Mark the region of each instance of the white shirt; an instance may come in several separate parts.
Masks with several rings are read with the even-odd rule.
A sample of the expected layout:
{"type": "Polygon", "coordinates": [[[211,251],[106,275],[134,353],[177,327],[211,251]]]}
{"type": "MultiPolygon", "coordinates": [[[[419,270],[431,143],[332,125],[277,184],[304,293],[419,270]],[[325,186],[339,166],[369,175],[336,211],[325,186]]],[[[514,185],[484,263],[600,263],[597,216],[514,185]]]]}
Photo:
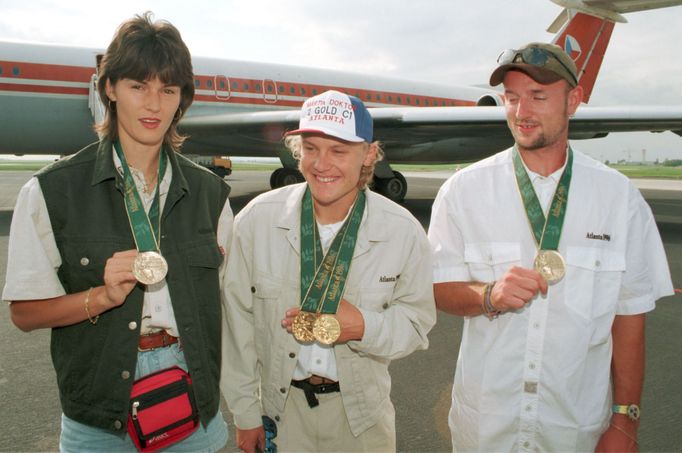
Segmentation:
{"type": "MultiPolygon", "coordinates": [[[[52,230],[46,204],[37,178],[33,177],[22,188],[18,196],[12,219],[8,249],[7,273],[2,298],[7,301],[20,300],[46,299],[62,296],[66,293],[57,276],[57,272],[62,262],[52,230]]],[[[167,284],[165,280],[153,285],[148,285],[144,295],[143,316],[141,332],[164,329],[173,336],[179,336],[167,284]]],[[[227,252],[231,233],[232,212],[227,199],[219,219],[217,235],[218,244],[227,252]]],[[[143,172],[130,167],[137,188],[146,210],[148,211],[154,198],[154,190],[148,194],[144,193],[145,182],[143,172]]],[[[161,216],[172,178],[172,168],[169,164],[159,187],[160,193],[160,214],[161,216]]],[[[112,150],[115,167],[121,172],[120,161],[116,153],[112,150]]],[[[220,272],[222,282],[224,262],[220,272]]]]}
{"type": "MultiPolygon", "coordinates": [[[[672,293],[672,284],[665,254],[651,211],[639,192],[624,176],[574,150],[573,173],[559,250],[568,265],[563,280],[551,286],[546,297],[538,296],[521,310],[505,313],[493,321],[481,316],[466,317],[457,365],[449,421],[455,450],[502,451],[592,451],[609,420],[611,399],[610,395],[611,329],[614,316],[643,313],[653,309],[658,298],[672,293]]],[[[497,280],[514,265],[531,268],[537,249],[516,184],[510,149],[455,173],[441,188],[435,201],[428,235],[434,252],[434,282],[467,281],[491,282],[497,280]]],[[[529,174],[545,211],[560,176],[560,171],[546,178],[529,174]]]]}

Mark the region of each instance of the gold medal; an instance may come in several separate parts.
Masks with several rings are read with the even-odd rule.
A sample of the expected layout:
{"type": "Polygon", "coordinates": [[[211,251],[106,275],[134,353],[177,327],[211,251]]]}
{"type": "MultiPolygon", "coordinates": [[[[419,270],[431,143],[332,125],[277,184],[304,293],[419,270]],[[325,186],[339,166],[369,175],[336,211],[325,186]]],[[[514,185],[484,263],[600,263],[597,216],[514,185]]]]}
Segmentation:
{"type": "Polygon", "coordinates": [[[329,345],[334,343],[340,337],[341,331],[341,327],[339,321],[334,315],[324,314],[318,317],[315,322],[313,328],[313,333],[315,340],[322,344],[329,345]]]}
{"type": "Polygon", "coordinates": [[[161,254],[153,251],[139,252],[133,263],[132,271],[138,281],[144,284],[149,285],[161,282],[165,277],[168,270],[168,266],[166,261],[161,254]]]}
{"type": "Polygon", "coordinates": [[[534,268],[550,284],[557,282],[562,279],[565,274],[565,263],[563,258],[559,252],[555,250],[539,250],[534,262],[534,268]]]}
{"type": "Polygon", "coordinates": [[[306,343],[311,342],[315,339],[313,333],[313,326],[317,318],[317,313],[313,313],[302,311],[300,311],[294,319],[292,326],[292,332],[297,341],[306,343]]]}

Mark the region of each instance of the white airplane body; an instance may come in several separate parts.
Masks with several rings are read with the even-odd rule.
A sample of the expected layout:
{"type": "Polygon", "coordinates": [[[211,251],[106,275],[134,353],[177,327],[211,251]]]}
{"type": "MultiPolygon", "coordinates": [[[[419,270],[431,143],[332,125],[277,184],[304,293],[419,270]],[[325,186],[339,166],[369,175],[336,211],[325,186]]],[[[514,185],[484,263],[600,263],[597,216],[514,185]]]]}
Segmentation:
{"type": "MultiPolygon", "coordinates": [[[[283,131],[297,127],[300,105],[311,96],[332,88],[357,96],[369,107],[375,122],[375,137],[384,143],[387,159],[376,171],[378,189],[394,200],[403,199],[407,189],[404,177],[390,168],[388,162],[438,163],[472,161],[503,149],[513,143],[507,127],[500,93],[491,89],[450,86],[312,68],[197,57],[193,57],[196,89],[194,103],[180,124],[180,130],[190,136],[183,146],[184,153],[266,157],[280,156],[285,167],[272,174],[271,183],[274,188],[301,179],[292,161],[286,157],[281,142],[283,131]]],[[[8,42],[0,42],[0,154],[71,154],[98,139],[91,126],[102,117],[103,111],[95,86],[95,62],[102,49],[8,42]]],[[[551,0],[566,7],[548,30],[556,33],[554,42],[565,48],[579,67],[579,80],[589,100],[615,21],[624,21],[620,13],[682,4],[682,0],[551,0]]],[[[682,131],[682,107],[623,107],[599,108],[582,106],[571,122],[571,138],[593,138],[620,131],[682,131]]]]}

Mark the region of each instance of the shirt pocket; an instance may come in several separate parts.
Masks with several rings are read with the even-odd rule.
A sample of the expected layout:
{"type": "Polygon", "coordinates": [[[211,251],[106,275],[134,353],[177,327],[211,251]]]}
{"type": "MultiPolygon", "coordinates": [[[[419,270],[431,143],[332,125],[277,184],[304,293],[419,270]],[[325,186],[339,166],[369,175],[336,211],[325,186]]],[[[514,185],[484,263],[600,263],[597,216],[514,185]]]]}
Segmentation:
{"type": "Polygon", "coordinates": [[[520,265],[521,253],[520,243],[465,243],[464,259],[469,271],[472,281],[487,282],[495,281],[502,277],[510,268],[516,265],[520,265]]]}
{"type": "Polygon", "coordinates": [[[603,317],[608,318],[608,330],[610,331],[611,319],[614,315],[620,289],[622,277],[625,270],[625,256],[623,252],[594,247],[568,246],[566,255],[565,303],[568,309],[587,321],[591,321],[603,317]]]}

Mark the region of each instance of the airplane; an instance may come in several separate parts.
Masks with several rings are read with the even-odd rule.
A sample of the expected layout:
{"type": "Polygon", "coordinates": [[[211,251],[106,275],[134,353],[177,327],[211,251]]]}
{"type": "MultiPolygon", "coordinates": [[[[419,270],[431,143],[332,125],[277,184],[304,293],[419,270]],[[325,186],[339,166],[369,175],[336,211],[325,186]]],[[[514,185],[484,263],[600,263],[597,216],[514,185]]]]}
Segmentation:
{"type": "MultiPolygon", "coordinates": [[[[296,163],[282,145],[283,132],[297,127],[300,107],[306,99],[331,88],[359,97],[369,108],[375,124],[375,136],[384,144],[386,158],[376,166],[374,189],[397,202],[403,200],[407,192],[407,183],[403,175],[391,168],[392,163],[453,163],[477,160],[511,146],[513,140],[507,128],[501,93],[491,88],[461,87],[302,67],[198,57],[193,57],[195,101],[179,125],[181,132],[190,136],[183,146],[183,154],[261,157],[279,157],[283,165],[272,173],[269,184],[274,188],[303,180],[296,163]]],[[[96,60],[102,49],[3,41],[0,47],[0,154],[71,154],[97,139],[91,125],[102,119],[103,109],[96,88],[96,60]]],[[[680,5],[682,0],[551,0],[564,8],[547,30],[555,34],[553,42],[563,47],[574,59],[579,70],[579,82],[585,92],[585,104],[589,101],[615,22],[627,22],[621,14],[680,5]]],[[[571,120],[571,139],[598,138],[612,132],[635,131],[672,131],[682,136],[682,107],[600,107],[582,106],[571,120]]]]}

